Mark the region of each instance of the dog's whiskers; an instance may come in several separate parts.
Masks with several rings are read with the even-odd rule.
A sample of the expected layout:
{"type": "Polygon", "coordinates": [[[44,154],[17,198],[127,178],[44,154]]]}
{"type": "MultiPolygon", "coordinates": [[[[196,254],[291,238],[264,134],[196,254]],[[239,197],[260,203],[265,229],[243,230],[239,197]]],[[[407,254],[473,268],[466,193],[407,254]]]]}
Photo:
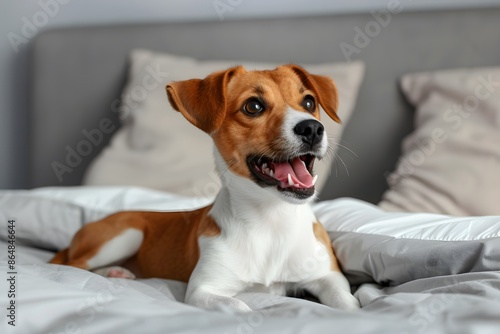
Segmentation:
{"type": "Polygon", "coordinates": [[[347,147],[339,143],[336,143],[334,144],[338,147],[343,148],[345,149],[356,157],[358,157],[358,155],[353,151],[347,147]]]}
{"type": "Polygon", "coordinates": [[[358,156],[354,151],[334,140],[329,140],[328,143],[327,151],[325,155],[326,156],[334,155],[333,156],[333,160],[335,161],[336,169],[335,168],[336,176],[337,178],[338,174],[339,159],[342,164],[348,176],[350,176],[347,165],[340,155],[337,151],[337,148],[342,148],[344,149],[353,155],[353,156],[358,157],[358,156]]]}
{"type": "Polygon", "coordinates": [[[347,166],[343,160],[338,153],[334,152],[334,157],[338,157],[341,162],[343,165],[345,169],[348,176],[350,176],[347,166]]]}

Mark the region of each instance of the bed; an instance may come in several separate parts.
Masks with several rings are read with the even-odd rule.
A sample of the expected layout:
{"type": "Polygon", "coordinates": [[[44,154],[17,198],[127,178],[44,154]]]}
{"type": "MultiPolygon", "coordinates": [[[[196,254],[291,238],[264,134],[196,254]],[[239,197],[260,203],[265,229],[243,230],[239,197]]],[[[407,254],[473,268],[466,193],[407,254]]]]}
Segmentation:
{"type": "MultiPolygon", "coordinates": [[[[224,333],[328,332],[379,333],[497,333],[499,328],[500,292],[500,220],[499,216],[481,217],[452,217],[434,214],[388,213],[373,205],[360,200],[345,198],[315,203],[314,210],[329,232],[336,248],[336,254],[351,283],[356,287],[355,294],[363,308],[356,312],[339,311],[309,300],[255,293],[237,295],[254,310],[247,314],[238,314],[227,308],[208,311],[183,304],[186,283],[159,279],[141,279],[137,280],[109,279],[77,268],[46,264],[54,252],[47,250],[67,244],[73,234],[82,225],[115,211],[126,209],[159,210],[182,210],[204,206],[211,198],[184,197],[143,188],[125,187],[51,187],[32,190],[5,191],[0,194],[1,220],[16,216],[17,256],[17,319],[16,328],[1,324],[12,332],[39,333],[78,332],[84,333],[136,332],[159,333],[193,332],[224,333]]],[[[0,270],[8,272],[6,255],[4,251],[0,270]]],[[[0,236],[5,240],[8,228],[3,224],[0,236]]],[[[6,281],[2,279],[2,291],[7,291],[6,281]]],[[[2,250],[8,245],[2,240],[2,250]]]]}
{"type": "MultiPolygon", "coordinates": [[[[429,333],[498,333],[500,320],[500,193],[498,137],[500,122],[498,115],[500,72],[499,9],[398,13],[357,53],[348,56],[339,45],[354,44],[356,29],[376,20],[372,15],[323,16],[298,18],[70,28],[43,32],[30,45],[30,169],[29,190],[0,190],[0,219],[4,222],[15,220],[16,260],[14,269],[9,268],[9,252],[2,252],[1,272],[16,271],[15,328],[2,320],[2,333],[78,333],[141,332],[274,333],[278,332],[429,333]],[[206,312],[183,303],[185,283],[158,279],[123,280],[109,279],[75,268],[46,264],[56,250],[66,246],[77,228],[112,212],[128,209],[169,211],[194,209],[211,202],[218,182],[205,180],[189,194],[176,191],[179,187],[153,189],[135,184],[98,184],[99,162],[108,159],[115,148],[130,144],[142,154],[126,157],[136,162],[138,156],[150,158],[151,144],[134,127],[144,115],[124,114],[124,96],[132,96],[136,78],[153,60],[174,61],[202,71],[229,63],[262,64],[293,62],[326,68],[340,82],[350,109],[339,140],[339,161],[333,161],[314,210],[331,237],[339,262],[363,308],[356,313],[334,310],[308,299],[256,294],[239,295],[254,311],[244,315],[225,308],[206,312]],[[472,113],[466,110],[448,122],[438,113],[458,103],[467,108],[475,91],[481,91],[472,113]],[[443,157],[454,163],[446,165],[438,158],[443,157]]],[[[1,223],[0,248],[8,249],[9,227],[1,223]]],[[[135,101],[137,108],[147,111],[164,102],[158,95],[158,102],[135,101]]],[[[11,289],[9,280],[1,280],[2,293],[11,289]]],[[[11,298],[2,300],[2,309],[10,308],[11,298]]],[[[165,79],[176,79],[174,69],[165,79]]],[[[115,160],[112,171],[125,160],[115,160]]],[[[207,139],[195,138],[194,146],[207,139]]]]}

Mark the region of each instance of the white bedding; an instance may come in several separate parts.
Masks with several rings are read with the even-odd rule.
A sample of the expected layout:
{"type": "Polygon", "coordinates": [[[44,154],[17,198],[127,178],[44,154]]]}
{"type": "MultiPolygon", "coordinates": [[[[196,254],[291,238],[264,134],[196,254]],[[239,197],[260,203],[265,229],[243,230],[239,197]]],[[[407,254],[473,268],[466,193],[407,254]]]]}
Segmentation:
{"type": "MultiPolygon", "coordinates": [[[[299,333],[337,332],[342,333],[500,333],[500,217],[458,218],[444,216],[386,213],[371,205],[356,200],[342,199],[316,204],[315,211],[328,230],[340,261],[352,283],[360,285],[355,293],[363,307],[360,311],[351,313],[332,309],[317,303],[301,299],[252,293],[237,295],[255,310],[249,314],[236,314],[231,310],[206,311],[182,303],[185,283],[159,279],[130,280],[108,279],[80,269],[46,263],[53,253],[47,249],[65,247],[72,235],[81,225],[118,210],[137,209],[170,211],[199,207],[209,203],[211,199],[182,198],[164,193],[135,188],[108,188],[77,187],[73,188],[48,188],[29,191],[0,191],[0,240],[6,240],[6,219],[16,219],[17,248],[16,327],[9,326],[3,314],[0,329],[0,333],[252,333],[294,332],[299,333]]],[[[0,241],[0,271],[7,273],[7,243],[0,241]]],[[[0,283],[1,309],[6,311],[8,285],[5,278],[0,283]]]]}

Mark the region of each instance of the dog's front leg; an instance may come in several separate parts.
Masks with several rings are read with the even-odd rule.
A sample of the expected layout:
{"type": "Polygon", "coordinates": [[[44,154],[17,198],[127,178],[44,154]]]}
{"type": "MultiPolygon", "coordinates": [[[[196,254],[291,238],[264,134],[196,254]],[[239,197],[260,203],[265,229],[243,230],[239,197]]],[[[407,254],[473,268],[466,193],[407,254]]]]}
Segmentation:
{"type": "Polygon", "coordinates": [[[349,282],[341,272],[333,271],[324,276],[312,281],[306,282],[300,286],[305,289],[317,297],[321,303],[337,309],[346,310],[356,310],[360,308],[359,302],[351,293],[349,282]]]}
{"type": "Polygon", "coordinates": [[[194,270],[188,284],[185,301],[188,304],[207,309],[216,309],[221,305],[230,307],[238,311],[245,312],[251,311],[251,308],[242,301],[232,297],[246,289],[246,284],[241,281],[234,273],[230,271],[228,267],[209,261],[205,258],[201,258],[194,270]]]}
{"type": "Polygon", "coordinates": [[[228,296],[212,293],[208,288],[198,287],[188,295],[185,302],[191,305],[207,309],[217,309],[220,305],[227,306],[238,311],[243,312],[247,312],[251,311],[251,308],[241,300],[228,296]]]}

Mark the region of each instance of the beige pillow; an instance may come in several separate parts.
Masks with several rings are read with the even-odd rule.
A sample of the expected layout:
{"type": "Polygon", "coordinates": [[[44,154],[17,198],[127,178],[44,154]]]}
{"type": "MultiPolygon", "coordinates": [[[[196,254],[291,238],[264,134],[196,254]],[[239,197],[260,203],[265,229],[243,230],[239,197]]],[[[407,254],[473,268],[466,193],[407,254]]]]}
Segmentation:
{"type": "MultiPolygon", "coordinates": [[[[164,87],[168,82],[203,77],[215,71],[241,64],[250,70],[268,68],[275,68],[278,64],[265,64],[245,62],[210,61],[200,62],[190,58],[143,50],[133,50],[130,56],[130,66],[128,82],[122,95],[122,104],[121,108],[123,125],[116,133],[109,144],[91,164],[84,179],[85,185],[127,185],[142,186],[189,196],[214,196],[220,188],[220,184],[213,161],[213,145],[210,137],[186,121],[181,114],[173,110],[168,101],[164,87]]],[[[339,115],[345,125],[351,115],[364,72],[364,64],[359,62],[334,64],[303,65],[311,73],[330,76],[336,81],[339,94],[339,115]]],[[[322,119],[331,138],[340,140],[342,126],[333,121],[324,113],[322,119]]],[[[330,170],[331,161],[317,163],[316,172],[319,176],[317,185],[319,190],[324,185],[330,170]]]]}
{"type": "Polygon", "coordinates": [[[403,77],[401,84],[404,93],[412,104],[416,106],[415,129],[403,142],[403,154],[394,173],[389,178],[390,189],[385,193],[379,207],[391,211],[429,212],[456,215],[500,215],[500,68],[496,68],[462,69],[428,73],[411,74],[403,77]]]}

